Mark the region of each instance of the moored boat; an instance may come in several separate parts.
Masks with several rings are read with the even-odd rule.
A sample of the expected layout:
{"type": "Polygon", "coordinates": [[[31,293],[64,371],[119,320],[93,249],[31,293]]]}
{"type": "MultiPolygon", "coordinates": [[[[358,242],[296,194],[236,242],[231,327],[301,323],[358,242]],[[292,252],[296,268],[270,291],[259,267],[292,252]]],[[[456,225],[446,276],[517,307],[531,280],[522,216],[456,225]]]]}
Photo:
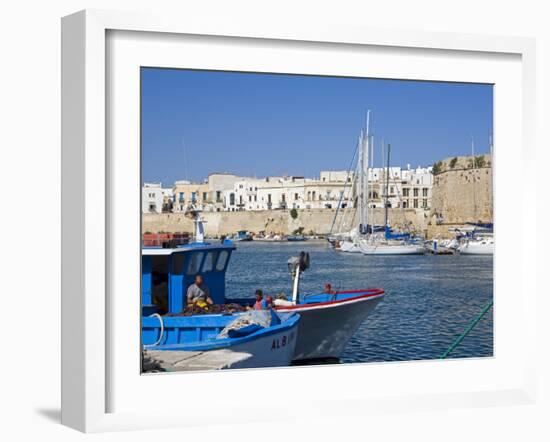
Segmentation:
{"type": "Polygon", "coordinates": [[[484,235],[480,235],[475,237],[466,239],[458,248],[458,252],[463,255],[494,255],[494,240],[493,236],[484,235]]]}
{"type": "Polygon", "coordinates": [[[215,354],[217,360],[222,350],[226,352],[219,368],[246,368],[288,366],[293,358],[300,318],[297,314],[279,316],[275,311],[264,311],[254,311],[233,315],[222,314],[185,316],[165,316],[155,315],[142,318],[142,343],[145,349],[164,353],[165,358],[175,357],[185,358],[185,354],[192,354],[193,358],[209,353],[215,354]],[[246,325],[240,328],[232,328],[233,323],[243,320],[246,325]],[[247,320],[246,315],[260,316],[259,320],[247,320]]]}
{"type": "Polygon", "coordinates": [[[287,241],[295,242],[302,241],[306,241],[309,239],[303,235],[291,235],[287,237],[287,241]]]}
{"type": "MultiPolygon", "coordinates": [[[[299,257],[291,257],[287,262],[292,278],[293,289],[291,300],[279,299],[274,299],[274,308],[279,313],[298,313],[301,317],[296,346],[293,361],[340,358],[349,340],[361,324],[383,298],[385,294],[384,290],[376,288],[353,290],[332,291],[328,286],[323,292],[315,294],[299,293],[300,275],[309,268],[309,257],[307,253],[301,252],[299,257]]],[[[231,302],[250,302],[250,300],[231,300],[231,302]]]]}
{"type": "Polygon", "coordinates": [[[406,241],[402,241],[378,239],[374,241],[362,240],[358,242],[358,246],[362,254],[367,255],[423,255],[425,252],[424,246],[420,244],[407,243],[406,241]]]}
{"type": "MultiPolygon", "coordinates": [[[[183,361],[187,359],[195,361],[197,355],[213,354],[222,359],[216,364],[218,368],[268,367],[289,365],[293,357],[297,336],[300,317],[296,314],[279,315],[276,311],[244,312],[238,309],[225,309],[220,313],[213,313],[215,306],[225,306],[225,275],[231,255],[236,248],[228,239],[216,244],[204,242],[202,222],[196,212],[196,241],[176,248],[142,247],[142,310],[141,333],[143,349],[156,354],[164,354],[169,359],[183,361]],[[208,288],[213,305],[204,305],[204,314],[188,314],[186,310],[186,291],[197,275],[201,275],[208,288]]],[[[189,363],[179,364],[173,363],[172,370],[189,370],[189,363]]]]}
{"type": "Polygon", "coordinates": [[[298,336],[293,360],[298,361],[312,359],[321,359],[340,358],[349,340],[361,324],[383,298],[384,292],[381,288],[366,289],[336,292],[302,296],[296,305],[276,307],[277,312],[288,312],[299,313],[301,317],[298,336]]]}

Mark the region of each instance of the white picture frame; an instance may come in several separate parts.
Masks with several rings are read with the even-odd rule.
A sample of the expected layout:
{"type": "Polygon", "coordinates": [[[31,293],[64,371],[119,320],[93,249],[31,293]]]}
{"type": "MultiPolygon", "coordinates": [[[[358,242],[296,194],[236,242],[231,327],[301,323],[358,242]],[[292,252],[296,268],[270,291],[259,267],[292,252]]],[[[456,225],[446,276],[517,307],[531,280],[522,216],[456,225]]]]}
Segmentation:
{"type": "MultiPolygon", "coordinates": [[[[520,68],[520,110],[516,109],[510,117],[521,115],[517,130],[513,135],[521,145],[519,152],[508,152],[496,157],[496,171],[505,170],[507,156],[514,155],[508,165],[521,158],[521,175],[534,156],[535,68],[535,47],[533,39],[408,31],[394,31],[338,26],[293,26],[281,24],[249,23],[244,20],[221,23],[186,17],[157,16],[150,14],[87,10],[63,18],[62,29],[62,424],[86,432],[208,424],[208,420],[194,415],[183,406],[177,412],[156,408],[135,409],[112,407],[109,397],[121,377],[112,375],[113,350],[109,336],[113,313],[109,293],[111,282],[110,266],[118,257],[110,246],[115,233],[113,180],[122,179],[108,148],[110,138],[105,123],[111,116],[107,107],[109,55],[107,33],[152,33],[156,36],[213,36],[230,41],[240,39],[290,47],[301,44],[330,45],[332,49],[370,47],[381,53],[399,48],[401,57],[414,50],[427,50],[435,58],[449,54],[468,54],[482,62],[484,57],[495,54],[513,58],[520,68]]],[[[395,391],[369,393],[359,388],[352,395],[346,383],[341,389],[327,387],[325,395],[314,396],[307,386],[300,392],[305,408],[279,410],[277,420],[296,417],[315,418],[329,403],[339,403],[333,412],[344,414],[363,414],[375,409],[393,412],[416,408],[448,408],[495,405],[501,403],[533,403],[536,388],[534,348],[536,305],[535,269],[530,267],[527,260],[535,246],[522,240],[521,256],[521,278],[516,282],[519,290],[517,305],[521,313],[514,320],[521,325],[522,350],[512,368],[503,347],[502,365],[489,361],[451,361],[445,366],[434,363],[357,365],[346,368],[346,378],[359,379],[362,373],[383,378],[385,371],[399,377],[410,372],[410,383],[434,373],[445,371],[444,377],[478,372],[487,377],[493,370],[510,368],[510,377],[499,379],[484,389],[477,384],[469,389],[467,383],[451,390],[437,383],[423,395],[397,382],[395,391]]],[[[291,382],[292,370],[326,374],[345,367],[317,367],[300,369],[255,370],[253,375],[262,378],[277,376],[284,382],[291,382]]],[[[160,398],[178,382],[190,382],[186,375],[177,379],[173,376],[147,376],[145,389],[154,388],[160,398]]],[[[522,214],[517,224],[523,225],[534,217],[535,193],[524,188],[510,191],[521,200],[522,214]]],[[[494,324],[506,332],[508,313],[504,298],[494,324]]],[[[207,418],[220,422],[233,422],[237,417],[213,410],[207,418]]],[[[253,410],[239,421],[262,421],[270,419],[253,410]]],[[[495,259],[504,263],[507,249],[498,246],[495,259]]],[[[223,380],[234,379],[243,372],[224,374],[223,380]]],[[[198,393],[189,390],[190,397],[201,403],[198,393]]],[[[507,128],[496,125],[495,138],[507,128]]],[[[194,379],[203,379],[211,374],[199,372],[194,379]]],[[[495,191],[496,199],[500,190],[498,182],[495,191]]],[[[140,157],[138,148],[132,161],[140,157]]]]}

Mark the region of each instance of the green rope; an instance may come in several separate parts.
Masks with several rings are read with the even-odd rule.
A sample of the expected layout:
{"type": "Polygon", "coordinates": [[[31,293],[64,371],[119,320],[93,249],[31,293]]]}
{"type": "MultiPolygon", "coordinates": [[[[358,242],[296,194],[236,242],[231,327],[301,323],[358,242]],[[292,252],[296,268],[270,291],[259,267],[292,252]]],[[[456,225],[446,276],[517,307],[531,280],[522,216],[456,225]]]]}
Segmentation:
{"type": "Polygon", "coordinates": [[[477,316],[468,326],[461,335],[457,337],[457,338],[453,343],[440,357],[440,359],[444,359],[448,357],[451,352],[455,349],[478,323],[493,305],[493,300],[491,299],[485,306],[481,312],[477,316]]]}

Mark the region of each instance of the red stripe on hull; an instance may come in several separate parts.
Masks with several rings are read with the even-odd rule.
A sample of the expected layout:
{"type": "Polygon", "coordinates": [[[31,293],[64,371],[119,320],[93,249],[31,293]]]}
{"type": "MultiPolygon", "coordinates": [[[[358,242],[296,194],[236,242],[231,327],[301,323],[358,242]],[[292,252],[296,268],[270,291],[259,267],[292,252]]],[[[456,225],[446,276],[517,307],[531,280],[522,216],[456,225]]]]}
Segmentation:
{"type": "Polygon", "coordinates": [[[363,298],[368,298],[383,295],[385,292],[381,289],[366,289],[362,290],[345,291],[335,292],[334,294],[338,294],[359,293],[370,292],[363,295],[348,298],[339,300],[320,302],[306,303],[293,306],[287,306],[275,307],[276,310],[294,310],[320,306],[339,304],[346,303],[352,301],[356,301],[363,298]]]}

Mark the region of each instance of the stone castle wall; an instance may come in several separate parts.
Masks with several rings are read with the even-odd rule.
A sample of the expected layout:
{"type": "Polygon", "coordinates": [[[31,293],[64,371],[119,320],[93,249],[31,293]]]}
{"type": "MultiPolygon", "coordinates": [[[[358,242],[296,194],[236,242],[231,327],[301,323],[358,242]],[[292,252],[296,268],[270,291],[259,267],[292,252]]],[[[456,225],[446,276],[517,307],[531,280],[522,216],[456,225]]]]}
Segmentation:
{"type": "Polygon", "coordinates": [[[489,155],[484,155],[479,162],[483,166],[472,167],[472,157],[459,157],[455,160],[448,158],[440,162],[440,171],[434,177],[434,182],[432,192],[432,204],[431,217],[428,227],[428,236],[450,236],[447,232],[450,227],[462,226],[467,222],[492,222],[493,217],[492,202],[493,198],[492,173],[492,167],[489,155]],[[439,218],[439,223],[435,221],[439,218]]]}
{"type": "MultiPolygon", "coordinates": [[[[299,209],[297,218],[293,220],[288,210],[225,212],[205,212],[201,215],[205,221],[205,230],[207,235],[216,236],[232,234],[240,230],[244,230],[256,233],[263,231],[287,235],[302,227],[305,234],[313,233],[323,235],[328,234],[331,230],[336,209],[299,209]]],[[[193,232],[193,221],[181,214],[169,213],[161,214],[142,214],[142,232],[193,232]]],[[[430,212],[420,209],[390,209],[389,214],[390,223],[397,228],[406,226],[419,233],[425,233],[430,212]]],[[[374,209],[373,219],[375,224],[382,224],[384,218],[383,209],[374,209]]],[[[350,215],[346,215],[344,228],[349,229],[352,224],[350,215]]],[[[336,228],[340,225],[340,214],[335,224],[336,228]]]]}

